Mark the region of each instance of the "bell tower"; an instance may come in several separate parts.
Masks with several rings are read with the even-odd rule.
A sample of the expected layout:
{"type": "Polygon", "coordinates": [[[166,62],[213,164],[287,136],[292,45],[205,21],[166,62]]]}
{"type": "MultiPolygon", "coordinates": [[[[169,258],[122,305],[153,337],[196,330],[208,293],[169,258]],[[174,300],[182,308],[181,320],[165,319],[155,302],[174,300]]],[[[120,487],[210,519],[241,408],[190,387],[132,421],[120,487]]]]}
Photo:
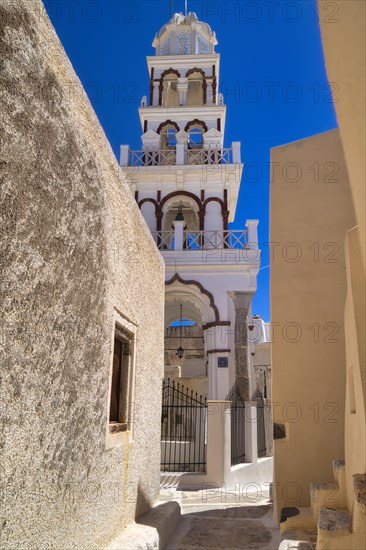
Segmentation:
{"type": "Polygon", "coordinates": [[[214,49],[218,43],[214,32],[192,12],[187,15],[175,14],[155,36],[153,43],[157,55],[147,57],[150,84],[148,96],[143,96],[139,110],[142,132],[142,145],[140,151],[131,151],[127,145],[121,145],[121,165],[166,266],[165,336],[166,340],[165,368],[170,377],[182,378],[187,387],[197,388],[210,399],[224,399],[234,385],[244,400],[249,400],[252,389],[250,352],[253,348],[246,328],[251,321],[251,299],[255,290],[260,261],[257,232],[258,220],[247,220],[245,230],[228,230],[228,224],[234,220],[243,167],[241,160],[241,142],[233,142],[229,148],[224,145],[226,110],[223,95],[219,92],[220,56],[214,49]]]}

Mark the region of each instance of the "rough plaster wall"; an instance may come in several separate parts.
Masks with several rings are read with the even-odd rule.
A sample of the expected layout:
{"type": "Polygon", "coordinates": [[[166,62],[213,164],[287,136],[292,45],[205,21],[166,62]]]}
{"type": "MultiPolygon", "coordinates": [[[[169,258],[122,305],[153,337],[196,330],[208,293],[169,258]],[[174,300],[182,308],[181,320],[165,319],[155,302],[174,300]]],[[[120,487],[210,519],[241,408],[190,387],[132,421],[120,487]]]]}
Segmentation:
{"type": "Polygon", "coordinates": [[[136,206],[98,121],[39,0],[4,0],[0,6],[0,49],[4,64],[1,76],[2,101],[0,127],[2,139],[1,163],[2,259],[2,352],[0,396],[2,421],[0,433],[2,502],[0,547],[10,549],[102,549],[124,526],[146,510],[156,497],[158,489],[160,441],[160,395],[163,370],[163,325],[164,279],[162,262],[136,206]],[[114,306],[138,326],[134,428],[133,444],[105,450],[108,411],[108,395],[114,306]]]}

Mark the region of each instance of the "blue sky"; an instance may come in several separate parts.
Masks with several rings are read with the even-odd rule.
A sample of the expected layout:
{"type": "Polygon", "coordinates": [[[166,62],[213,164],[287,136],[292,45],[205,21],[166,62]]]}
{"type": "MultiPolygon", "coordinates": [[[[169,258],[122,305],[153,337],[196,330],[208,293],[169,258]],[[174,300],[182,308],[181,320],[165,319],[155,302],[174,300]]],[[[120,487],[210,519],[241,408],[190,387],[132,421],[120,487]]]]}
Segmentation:
{"type": "MultiPolygon", "coordinates": [[[[242,155],[245,166],[235,221],[231,228],[243,228],[247,219],[259,218],[259,237],[262,250],[262,267],[258,279],[258,290],[253,300],[253,312],[269,320],[269,245],[269,172],[270,148],[334,128],[337,124],[325,70],[315,0],[289,1],[285,0],[225,1],[188,0],[189,10],[196,12],[198,17],[209,23],[216,32],[219,43],[215,50],[221,54],[221,68],[220,87],[227,105],[227,120],[225,145],[229,147],[232,141],[242,141],[242,155]]],[[[130,144],[133,150],[141,147],[141,129],[137,111],[142,96],[149,94],[149,80],[145,56],[155,54],[151,44],[155,34],[170,17],[170,0],[43,0],[60,39],[88,95],[115,153],[119,159],[119,144],[130,144]]],[[[184,11],[184,0],[174,0],[174,11],[184,11]]],[[[318,16],[331,19],[333,14],[322,12],[318,16]]]]}

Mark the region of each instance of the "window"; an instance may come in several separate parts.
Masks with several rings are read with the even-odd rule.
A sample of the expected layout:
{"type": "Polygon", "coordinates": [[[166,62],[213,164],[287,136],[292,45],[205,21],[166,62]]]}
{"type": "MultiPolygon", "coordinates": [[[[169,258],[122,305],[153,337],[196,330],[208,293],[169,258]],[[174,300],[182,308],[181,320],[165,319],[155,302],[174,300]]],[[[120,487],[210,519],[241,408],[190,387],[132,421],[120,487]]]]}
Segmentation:
{"type": "Polygon", "coordinates": [[[115,326],[112,370],[111,391],[109,417],[109,428],[110,433],[114,433],[129,430],[131,410],[130,412],[131,401],[132,381],[132,352],[133,346],[132,335],[127,331],[118,325],[115,326]]]}

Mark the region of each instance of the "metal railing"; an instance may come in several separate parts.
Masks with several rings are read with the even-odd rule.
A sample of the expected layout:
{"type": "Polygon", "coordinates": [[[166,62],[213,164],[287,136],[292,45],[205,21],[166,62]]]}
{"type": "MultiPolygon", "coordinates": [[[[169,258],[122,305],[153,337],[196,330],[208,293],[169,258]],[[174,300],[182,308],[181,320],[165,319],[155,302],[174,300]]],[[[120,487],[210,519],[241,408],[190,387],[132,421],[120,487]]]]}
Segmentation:
{"type": "Polygon", "coordinates": [[[232,164],[232,149],[228,148],[223,149],[194,149],[188,150],[187,161],[188,159],[187,165],[196,165],[219,164],[232,164]]]}
{"type": "Polygon", "coordinates": [[[148,151],[130,151],[129,156],[129,166],[157,166],[176,165],[176,149],[170,150],[148,151]]]}
{"type": "Polygon", "coordinates": [[[178,384],[169,380],[163,382],[163,394],[161,428],[161,472],[204,472],[206,468],[206,437],[207,415],[207,400],[178,384]]]}
{"type": "Polygon", "coordinates": [[[245,462],[245,418],[246,414],[245,403],[240,401],[233,401],[231,407],[231,465],[234,466],[245,462]]]}
{"type": "MultiPolygon", "coordinates": [[[[228,230],[224,231],[184,231],[183,250],[191,251],[196,250],[225,249],[249,249],[248,234],[247,230],[228,230]]],[[[153,233],[154,238],[159,250],[175,250],[175,231],[162,232],[153,233]]]]}
{"type": "MultiPolygon", "coordinates": [[[[233,164],[233,158],[232,149],[228,148],[223,149],[188,149],[181,158],[182,159],[179,164],[192,165],[210,165],[233,164]]],[[[164,166],[177,165],[177,152],[175,148],[175,149],[151,151],[135,150],[129,151],[128,160],[128,166],[164,166]]]]}

